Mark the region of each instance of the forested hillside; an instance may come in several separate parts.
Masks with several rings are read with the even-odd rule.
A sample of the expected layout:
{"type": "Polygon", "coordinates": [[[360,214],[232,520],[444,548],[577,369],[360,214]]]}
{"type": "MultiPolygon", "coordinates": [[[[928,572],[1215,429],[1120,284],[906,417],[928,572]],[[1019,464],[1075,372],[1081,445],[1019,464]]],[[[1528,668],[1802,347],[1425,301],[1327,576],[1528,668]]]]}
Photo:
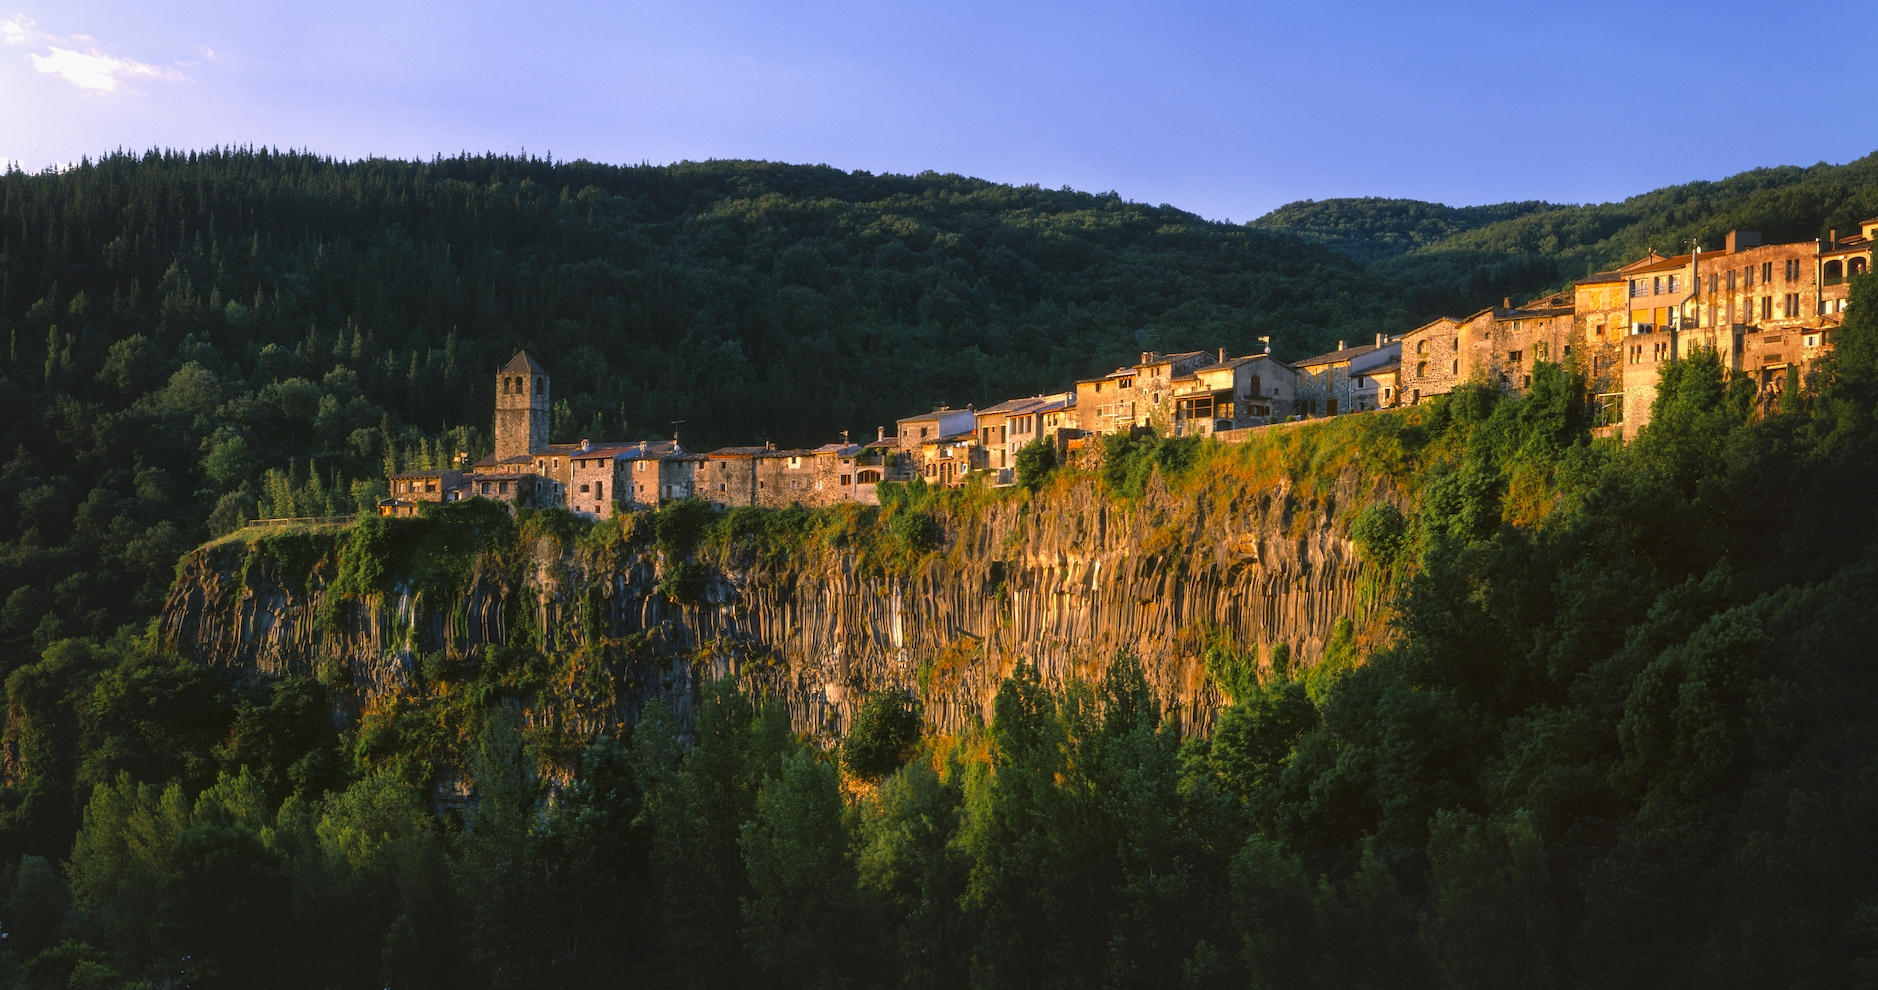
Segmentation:
{"type": "Polygon", "coordinates": [[[1289,203],[1249,223],[1250,227],[1293,234],[1306,241],[1324,245],[1365,265],[1441,242],[1463,232],[1533,213],[1559,208],[1552,204],[1536,201],[1456,208],[1417,200],[1370,197],[1289,203]]]}
{"type": "Polygon", "coordinates": [[[1464,315],[1467,304],[1483,305],[1498,298],[1490,289],[1497,284],[1513,295],[1540,294],[1583,276],[1643,257],[1652,249],[1669,256],[1698,244],[1705,250],[1719,250],[1729,229],[1759,230],[1769,243],[1805,240],[1858,229],[1858,222],[1878,215],[1878,153],[1846,164],[1754,169],[1719,181],[1698,181],[1651,191],[1612,204],[1566,205],[1526,202],[1459,208],[1410,200],[1344,199],[1289,204],[1250,223],[1254,228],[1289,233],[1327,246],[1362,263],[1383,283],[1413,287],[1419,301],[1445,301],[1451,315],[1464,315]]]}
{"type": "MultiPolygon", "coordinates": [[[[486,450],[490,368],[525,344],[554,369],[558,436],[683,434],[693,446],[763,437],[809,443],[922,407],[1053,387],[1151,348],[1274,341],[1287,356],[1565,280],[1650,247],[1739,226],[1800,238],[1877,213],[1878,162],[1748,174],[1597,207],[1548,207],[1430,240],[1368,266],[1282,231],[1231,228],[1108,196],[747,162],[628,168],[494,158],[360,163],[249,152],[113,158],[64,173],[0,178],[0,658],[8,704],[0,768],[0,987],[463,987],[1878,987],[1878,860],[1866,836],[1878,806],[1878,518],[1878,275],[1862,276],[1817,387],[1765,412],[1706,355],[1667,365],[1650,427],[1625,447],[1591,439],[1581,382],[1543,362],[1523,397],[1471,386],[1413,410],[1338,421],[1376,428],[1361,456],[1387,462],[1403,498],[1342,511],[1376,589],[1394,593],[1390,636],[1360,643],[1346,625],[1308,670],[1282,645],[1257,655],[1198,642],[1211,688],[1231,699],[1210,736],[1182,732],[1125,654],[1093,681],[1053,692],[1022,665],[1003,683],[984,725],[936,739],[911,698],[875,695],[841,740],[795,737],[771,700],[717,681],[684,714],[652,704],[635,727],[550,756],[520,714],[544,690],[583,696],[606,653],[561,654],[530,633],[473,654],[434,653],[399,670],[418,690],[355,707],[351,672],[329,662],[301,677],[243,677],[168,653],[150,622],[185,550],[253,513],[349,512],[384,471],[486,450]]],[[[793,536],[875,541],[901,567],[932,565],[952,514],[1028,491],[890,492],[888,507],[710,516],[687,503],[635,522],[586,523],[558,510],[515,520],[483,503],[350,527],[333,593],[385,594],[390,559],[439,585],[463,580],[497,541],[579,546],[640,531],[664,554],[658,594],[693,598],[708,575],[699,545],[784,554],[793,536]]],[[[1194,483],[1225,447],[1117,436],[1101,472],[1052,476],[1119,504],[1194,483]]],[[[1390,206],[1380,256],[1453,218],[1390,206]]],[[[1301,212],[1360,241],[1361,209],[1301,212]]],[[[1268,465],[1289,484],[1313,484],[1323,458],[1268,465]]],[[[1204,552],[1170,529],[1157,553],[1204,552]]]]}
{"type": "MultiPolygon", "coordinates": [[[[793,735],[781,706],[723,679],[705,687],[687,726],[655,701],[628,734],[592,739],[569,781],[544,773],[544,734],[516,714],[536,692],[581,691],[598,657],[556,653],[529,633],[474,655],[427,654],[418,672],[431,696],[397,695],[334,727],[346,671],[249,683],[164,653],[153,636],[59,641],[8,677],[8,786],[0,794],[8,945],[0,977],[30,988],[178,981],[199,987],[1055,987],[1762,988],[1878,985],[1878,868],[1868,829],[1878,805],[1878,530],[1869,499],[1878,471],[1878,279],[1865,275],[1821,392],[1766,415],[1708,354],[1668,366],[1649,429],[1622,449],[1590,441],[1582,392],[1565,369],[1542,363],[1523,398],[1472,386],[1397,417],[1388,452],[1415,496],[1407,514],[1379,501],[1352,515],[1361,551],[1398,592],[1394,639],[1367,652],[1342,633],[1313,667],[1298,668],[1282,643],[1257,656],[1214,644],[1205,669],[1230,700],[1210,737],[1183,734],[1125,653],[1098,679],[1051,691],[1021,662],[998,690],[988,723],[945,739],[922,735],[920,706],[904,694],[872,696],[835,749],[793,735]],[[461,745],[462,776],[439,779],[434,754],[461,745]],[[473,788],[474,802],[437,808],[453,782],[473,788]]],[[[352,530],[340,582],[367,581],[373,556],[433,544],[449,553],[396,566],[440,571],[515,524],[472,501],[419,520],[373,520],[352,530]]],[[[774,543],[802,525],[901,533],[897,499],[882,518],[749,510],[710,521],[677,502],[645,526],[675,562],[718,540],[774,543]]],[[[1140,498],[1136,467],[1176,490],[1206,480],[1197,442],[1118,439],[1098,497],[1140,498]]],[[[525,518],[523,542],[617,540],[622,522],[525,518]]],[[[921,493],[930,524],[982,497],[1024,499],[1021,489],[993,496],[921,493]]],[[[933,553],[930,538],[896,552],[933,553]]]]}
{"type": "Polygon", "coordinates": [[[0,504],[0,647],[11,665],[61,635],[99,636],[151,614],[182,550],[251,516],[350,512],[391,468],[443,466],[454,452],[486,453],[495,368],[524,345],[553,369],[555,440],[680,436],[693,449],[771,439],[783,446],[822,444],[946,402],[960,406],[1061,388],[1155,348],[1227,346],[1245,352],[1268,334],[1281,354],[1307,354],[1417,318],[1342,256],[1289,239],[1104,196],[999,185],[950,175],[881,176],[738,161],[629,168],[508,158],[343,162],[306,155],[245,152],[112,157],[57,174],[6,173],[0,187],[0,504]]]}

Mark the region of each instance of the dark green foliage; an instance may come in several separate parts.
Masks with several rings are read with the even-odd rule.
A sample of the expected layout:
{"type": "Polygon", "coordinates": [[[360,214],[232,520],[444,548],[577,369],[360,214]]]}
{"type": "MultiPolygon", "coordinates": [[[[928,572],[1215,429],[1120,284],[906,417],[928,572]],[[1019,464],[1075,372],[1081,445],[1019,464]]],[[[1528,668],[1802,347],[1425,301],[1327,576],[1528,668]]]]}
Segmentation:
{"type": "Polygon", "coordinates": [[[1137,499],[1144,494],[1150,480],[1157,471],[1171,477],[1177,476],[1192,464],[1197,456],[1202,438],[1196,437],[1159,438],[1150,432],[1139,436],[1131,433],[1109,434],[1103,437],[1102,479],[1112,492],[1124,498],[1137,499]]]}
{"type": "Polygon", "coordinates": [[[1017,484],[1032,492],[1039,489],[1052,471],[1058,466],[1057,450],[1053,440],[1041,437],[1018,449],[1015,468],[1017,484]]]}
{"type": "Polygon", "coordinates": [[[887,529],[903,554],[916,558],[937,550],[942,544],[943,534],[938,522],[928,513],[915,509],[902,509],[891,514],[887,519],[887,529]]]}
{"type": "MultiPolygon", "coordinates": [[[[1878,635],[1878,279],[1859,280],[1832,361],[1770,416],[1706,354],[1665,366],[1651,427],[1626,447],[1590,443],[1583,395],[1566,368],[1540,364],[1524,396],[1471,386],[1430,405],[1418,427],[1380,419],[1361,463],[1402,473],[1403,510],[1365,509],[1351,535],[1396,581],[1392,629],[1338,623],[1322,646],[1269,645],[1269,670],[1217,644],[1204,661],[1227,704],[1207,737],[1132,656],[1114,657],[1102,681],[1049,687],[1027,661],[997,688],[989,723],[903,762],[919,723],[905,699],[864,705],[842,758],[879,786],[853,794],[778,705],[725,679],[638,709],[630,743],[544,702],[571,674],[562,627],[511,611],[511,642],[423,655],[416,686],[447,703],[378,698],[362,717],[337,660],[312,679],[245,680],[164,654],[141,627],[205,520],[370,500],[347,480],[477,451],[486,393],[469,388],[523,336],[571,371],[562,431],[691,409],[701,435],[763,423],[807,394],[821,404],[792,428],[825,432],[964,388],[1021,391],[1148,347],[1271,329],[1321,343],[1330,303],[1278,300],[1287,278],[1324,296],[1352,266],[1269,242],[1104,197],[734,163],[631,171],[496,160],[349,165],[260,154],[108,161],[59,176],[5,176],[0,216],[65,235],[0,241],[0,316],[23,346],[2,368],[0,644],[8,701],[0,827],[6,982],[35,987],[203,986],[1448,987],[1843,986],[1878,981],[1878,669],[1869,661],[1878,635]],[[864,400],[819,377],[829,372],[902,383],[864,400]]],[[[549,537],[585,552],[652,538],[674,580],[720,551],[772,564],[811,540],[862,549],[870,567],[943,566],[944,512],[975,496],[914,484],[881,486],[880,509],[722,513],[682,503],[626,530],[472,502],[315,534],[273,530],[251,558],[286,571],[320,567],[332,601],[403,587],[441,604],[518,542],[549,537]]],[[[1379,263],[1438,274],[1434,296],[1553,278],[1637,232],[1544,208],[1379,263]]],[[[1193,470],[1200,442],[1125,435],[1107,440],[1103,483],[1124,499],[1193,470]]],[[[1857,165],[1766,178],[1741,209],[1861,173],[1857,165]]],[[[1385,326],[1421,305],[1408,295],[1348,307],[1385,326]]],[[[604,629],[586,598],[568,618],[594,642],[604,629]]],[[[1701,194],[1732,211],[1736,179],[1701,194]]],[[[658,662],[674,687],[705,678],[658,662]]]]}
{"type": "Polygon", "coordinates": [[[889,691],[869,695],[856,712],[842,741],[840,752],[841,763],[854,777],[871,782],[877,782],[904,764],[917,746],[921,733],[920,702],[903,692],[889,691]]]}
{"type": "Polygon", "coordinates": [[[660,507],[655,517],[654,529],[657,545],[668,561],[684,560],[694,552],[705,530],[717,517],[711,505],[700,499],[685,499],[668,503],[660,507]]]}
{"type": "Polygon", "coordinates": [[[1541,211],[1560,209],[1552,204],[1536,201],[1456,208],[1423,201],[1374,198],[1303,201],[1285,205],[1248,224],[1256,228],[1292,233],[1307,241],[1321,244],[1365,264],[1437,245],[1458,234],[1541,211]]]}
{"type": "Polygon", "coordinates": [[[676,602],[695,603],[701,600],[708,578],[706,566],[695,560],[685,559],[663,567],[657,587],[659,593],[676,602]]]}
{"type": "Polygon", "coordinates": [[[1386,502],[1375,502],[1365,507],[1351,523],[1351,536],[1366,559],[1385,569],[1391,569],[1403,562],[1410,548],[1407,518],[1395,506],[1386,502]]]}

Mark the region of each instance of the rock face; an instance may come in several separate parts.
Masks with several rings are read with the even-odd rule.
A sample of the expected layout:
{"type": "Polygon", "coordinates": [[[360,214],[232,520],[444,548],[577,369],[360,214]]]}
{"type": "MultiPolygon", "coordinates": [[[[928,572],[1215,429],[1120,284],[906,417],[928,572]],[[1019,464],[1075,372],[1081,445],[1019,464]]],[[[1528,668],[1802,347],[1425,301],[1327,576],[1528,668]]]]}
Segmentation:
{"type": "Polygon", "coordinates": [[[985,717],[998,686],[1021,659],[1032,662],[1048,684],[1099,677],[1112,657],[1127,651],[1138,656],[1164,706],[1191,730],[1208,731],[1221,699],[1201,660],[1208,644],[1223,641],[1243,653],[1285,643],[1304,664],[1315,662],[1340,617],[1371,633],[1377,625],[1378,578],[1360,562],[1340,517],[1382,494],[1371,482],[1347,471],[1327,493],[1302,496],[1283,483],[1258,491],[1213,486],[1200,495],[1173,496],[1155,481],[1144,498],[1129,504],[1099,496],[1092,485],[1062,486],[1041,497],[992,499],[939,516],[944,548],[899,573],[885,573],[852,550],[822,547],[775,559],[737,548],[704,555],[709,575],[696,603],[672,601],[656,589],[664,565],[655,549],[625,542],[604,553],[544,537],[516,549],[520,564],[483,558],[460,598],[434,603],[401,586],[374,599],[327,604],[326,589],[337,569],[331,554],[291,574],[280,560],[239,542],[204,547],[189,558],[166,604],[161,631],[172,648],[206,662],[285,676],[332,676],[337,662],[361,698],[414,690],[423,653],[473,657],[513,639],[565,660],[565,687],[549,687],[544,703],[567,728],[589,734],[632,722],[648,697],[666,696],[683,714],[699,678],[732,675],[785,701],[799,732],[839,732],[866,691],[901,687],[922,697],[929,730],[953,733],[985,717]]]}

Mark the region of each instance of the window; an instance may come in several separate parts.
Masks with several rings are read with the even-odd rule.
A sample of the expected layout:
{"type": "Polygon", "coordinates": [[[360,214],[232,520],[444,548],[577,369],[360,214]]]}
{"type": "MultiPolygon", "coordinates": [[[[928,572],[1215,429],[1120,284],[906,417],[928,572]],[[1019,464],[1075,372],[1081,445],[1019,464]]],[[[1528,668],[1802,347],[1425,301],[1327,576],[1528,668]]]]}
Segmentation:
{"type": "Polygon", "coordinates": [[[1726,286],[1727,290],[1732,292],[1736,287],[1736,272],[1731,269],[1726,274],[1726,286]]]}
{"type": "Polygon", "coordinates": [[[1458,375],[1458,359],[1452,362],[1451,370],[1451,374],[1458,375]]]}
{"type": "Polygon", "coordinates": [[[1641,288],[1642,284],[1641,280],[1631,280],[1629,286],[1629,294],[1632,299],[1642,295],[1641,288]]]}
{"type": "Polygon", "coordinates": [[[1667,277],[1667,292],[1670,294],[1676,294],[1678,286],[1678,275],[1672,274],[1667,277]]]}
{"type": "Polygon", "coordinates": [[[1427,362],[1423,361],[1417,363],[1416,370],[1416,374],[1418,378],[1425,378],[1427,375],[1427,362]]]}
{"type": "Polygon", "coordinates": [[[1829,282],[1835,282],[1842,279],[1844,270],[1841,262],[1837,260],[1827,262],[1824,266],[1824,277],[1829,282]]]}
{"type": "Polygon", "coordinates": [[[604,482],[596,482],[594,492],[596,499],[604,498],[604,482]]]}
{"type": "Polygon", "coordinates": [[[1800,295],[1796,293],[1789,293],[1785,295],[1784,306],[1784,315],[1788,318],[1794,318],[1800,315],[1800,295]]]}
{"type": "Polygon", "coordinates": [[[1772,264],[1771,260],[1762,263],[1761,280],[1764,284],[1773,282],[1772,264]]]}
{"type": "Polygon", "coordinates": [[[589,485],[583,484],[579,486],[579,492],[585,493],[589,491],[590,489],[589,485]]]}
{"type": "Polygon", "coordinates": [[[1773,307],[1773,296],[1763,296],[1761,299],[1761,316],[1763,320],[1767,320],[1772,319],[1773,307]]]}
{"type": "Polygon", "coordinates": [[[1416,349],[1416,353],[1425,353],[1426,349],[1426,339],[1417,342],[1416,349]]]}
{"type": "Polygon", "coordinates": [[[1508,363],[1517,365],[1522,362],[1523,355],[1521,351],[1515,350],[1507,352],[1507,359],[1508,363]]]}
{"type": "Polygon", "coordinates": [[[1755,282],[1755,272],[1753,266],[1749,266],[1743,269],[1743,287],[1747,289],[1753,289],[1755,282]]]}
{"type": "Polygon", "coordinates": [[[1651,295],[1658,295],[1662,294],[1663,290],[1662,284],[1663,280],[1661,276],[1657,276],[1653,278],[1651,295]]]}

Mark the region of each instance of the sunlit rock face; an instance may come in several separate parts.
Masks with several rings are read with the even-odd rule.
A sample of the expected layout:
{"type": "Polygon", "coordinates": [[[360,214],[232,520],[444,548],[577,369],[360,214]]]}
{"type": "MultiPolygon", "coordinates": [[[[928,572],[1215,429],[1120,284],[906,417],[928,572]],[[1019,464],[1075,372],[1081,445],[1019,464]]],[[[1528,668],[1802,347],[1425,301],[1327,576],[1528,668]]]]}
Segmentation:
{"type": "Polygon", "coordinates": [[[1190,731],[1208,731],[1222,698],[1206,674],[1202,655],[1213,642],[1265,658],[1281,642],[1305,665],[1316,660],[1340,617],[1352,619],[1364,639],[1379,632],[1379,576],[1360,562],[1347,534],[1347,514],[1385,493],[1352,471],[1307,496],[1283,483],[1257,490],[1220,485],[1178,498],[1156,483],[1134,503],[1102,498],[1092,484],[1061,485],[1035,498],[992,499],[937,515],[943,546],[921,560],[883,569],[855,549],[813,544],[783,555],[735,547],[701,550],[707,576],[695,602],[674,601],[658,590],[664,562],[651,544],[622,540],[602,547],[541,537],[479,560],[465,592],[437,597],[395,582],[385,594],[328,605],[326,591],[336,572],[332,539],[324,556],[292,567],[256,546],[238,541],[200,548],[186,561],[161,618],[161,633],[171,648],[210,663],[274,676],[322,676],[364,705],[387,696],[438,689],[424,674],[426,654],[479,664],[503,643],[544,654],[550,675],[528,715],[589,736],[632,723],[645,700],[663,696],[683,714],[699,679],[730,675],[785,703],[799,732],[838,732],[867,692],[899,687],[922,697],[929,730],[950,734],[986,718],[998,684],[1023,660],[1034,664],[1047,684],[1098,678],[1113,657],[1127,652],[1139,657],[1164,707],[1190,731]]]}

